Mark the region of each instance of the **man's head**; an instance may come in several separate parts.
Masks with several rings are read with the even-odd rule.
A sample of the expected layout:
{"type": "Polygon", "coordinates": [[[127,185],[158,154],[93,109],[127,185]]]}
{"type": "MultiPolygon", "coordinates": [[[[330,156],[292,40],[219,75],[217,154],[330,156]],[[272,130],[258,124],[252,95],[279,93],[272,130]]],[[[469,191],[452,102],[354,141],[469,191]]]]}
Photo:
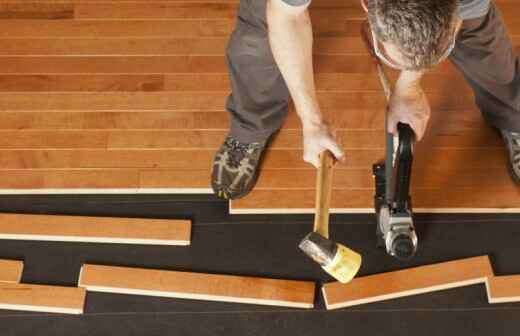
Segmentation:
{"type": "Polygon", "coordinates": [[[367,0],[368,6],[368,15],[371,27],[377,38],[384,46],[384,53],[395,63],[408,70],[418,70],[430,68],[438,62],[446,53],[453,42],[457,20],[458,0],[367,0]]]}

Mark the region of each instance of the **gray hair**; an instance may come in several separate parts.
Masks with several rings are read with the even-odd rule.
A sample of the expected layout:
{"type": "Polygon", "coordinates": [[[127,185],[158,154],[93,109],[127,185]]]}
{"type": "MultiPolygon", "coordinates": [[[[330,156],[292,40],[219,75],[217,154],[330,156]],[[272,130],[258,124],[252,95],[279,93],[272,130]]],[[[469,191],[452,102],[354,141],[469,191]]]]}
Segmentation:
{"type": "Polygon", "coordinates": [[[458,0],[368,0],[368,15],[371,27],[380,41],[394,44],[402,54],[408,70],[418,70],[432,67],[439,59],[448,47],[453,35],[457,14],[458,0]]]}

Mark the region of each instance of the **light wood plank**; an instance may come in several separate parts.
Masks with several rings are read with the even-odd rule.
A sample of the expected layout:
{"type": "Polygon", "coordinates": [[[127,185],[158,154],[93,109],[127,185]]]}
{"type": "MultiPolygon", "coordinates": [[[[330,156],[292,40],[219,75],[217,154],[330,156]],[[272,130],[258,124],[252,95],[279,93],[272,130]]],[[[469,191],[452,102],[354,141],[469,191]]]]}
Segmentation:
{"type": "Polygon", "coordinates": [[[488,278],[487,285],[488,301],[493,304],[495,303],[520,302],[520,275],[509,275],[507,276],[492,276],[488,278]]]}
{"type": "MultiPolygon", "coordinates": [[[[444,185],[433,188],[412,189],[412,198],[415,209],[433,209],[437,208],[448,209],[452,208],[454,212],[459,211],[468,212],[463,209],[493,209],[497,212],[520,208],[520,190],[511,180],[511,187],[503,186],[498,189],[490,187],[485,189],[479,188],[475,185],[469,188],[459,187],[454,189],[444,185]]],[[[231,201],[230,213],[293,213],[297,212],[310,213],[313,208],[312,196],[316,191],[305,189],[280,189],[258,190],[254,189],[246,198],[231,201]]],[[[365,212],[372,212],[374,207],[373,198],[375,193],[370,189],[338,189],[333,192],[331,207],[336,212],[349,212],[349,210],[361,209],[365,212]]]]}
{"type": "MultiPolygon", "coordinates": [[[[210,129],[194,130],[22,130],[0,130],[0,149],[95,149],[99,148],[118,149],[218,149],[229,132],[227,129],[216,130],[210,129]]],[[[450,148],[503,147],[503,142],[493,129],[484,128],[480,131],[470,130],[445,130],[441,128],[427,134],[420,146],[421,149],[450,148]]],[[[384,149],[384,133],[380,130],[350,130],[338,129],[336,133],[337,142],[341,145],[344,150],[357,149],[384,149]]],[[[271,149],[303,149],[302,130],[282,129],[273,140],[270,146],[271,149]]]]}
{"type": "Polygon", "coordinates": [[[86,291],[82,288],[51,286],[20,284],[0,283],[0,309],[29,311],[59,313],[68,314],[82,314],[84,306],[86,291]]]}
{"type": "MultiPolygon", "coordinates": [[[[129,92],[77,93],[0,93],[0,111],[44,111],[55,110],[97,111],[102,110],[106,111],[139,110],[202,110],[211,111],[220,110],[224,111],[225,102],[228,96],[228,92],[146,92],[129,92]]],[[[319,104],[323,109],[336,110],[357,109],[367,109],[372,111],[378,109],[381,114],[386,105],[384,96],[379,92],[335,92],[327,91],[317,93],[319,104]]],[[[434,111],[444,110],[475,109],[474,98],[470,95],[447,95],[436,93],[427,94],[434,111]]]]}
{"type": "Polygon", "coordinates": [[[0,287],[3,282],[15,283],[19,283],[21,279],[24,265],[22,261],[16,260],[12,260],[0,259],[0,287]]]}
{"type": "MultiPolygon", "coordinates": [[[[18,189],[22,192],[29,189],[62,189],[65,191],[68,189],[90,189],[94,190],[99,189],[135,189],[140,187],[140,174],[139,170],[131,169],[78,169],[74,170],[56,169],[58,170],[44,169],[39,170],[31,169],[22,169],[18,170],[0,170],[0,189],[18,189]]],[[[179,172],[170,172],[170,174],[179,174],[179,172]]]]}
{"type": "Polygon", "coordinates": [[[55,241],[91,242],[108,243],[139,244],[158,245],[190,245],[191,221],[187,220],[146,219],[142,218],[120,218],[98,217],[41,215],[9,214],[0,214],[0,239],[55,241]]]}
{"type": "Polygon", "coordinates": [[[100,20],[91,21],[71,20],[28,20],[19,19],[15,20],[0,20],[0,38],[14,38],[18,37],[31,38],[41,37],[94,38],[135,37],[162,37],[166,38],[179,37],[228,37],[235,25],[235,19],[209,20],[201,20],[197,19],[191,20],[182,19],[176,20],[100,20]]]}
{"type": "Polygon", "coordinates": [[[260,278],[237,276],[145,269],[107,266],[93,265],[86,264],[82,268],[78,285],[84,287],[89,291],[157,296],[189,299],[219,301],[307,308],[312,308],[314,303],[314,296],[315,284],[311,282],[260,278]]]}
{"type": "Polygon", "coordinates": [[[74,5],[71,3],[56,3],[34,2],[19,2],[3,1],[0,5],[0,19],[42,19],[46,20],[65,19],[72,19],[74,16],[74,5]]]}
{"type": "Polygon", "coordinates": [[[336,282],[325,284],[322,289],[327,309],[336,309],[408,296],[481,283],[485,283],[487,277],[494,275],[488,256],[463,259],[407,269],[362,277],[357,278],[347,284],[336,282]]]}
{"type": "MultiPolygon", "coordinates": [[[[189,129],[198,130],[227,130],[229,126],[229,114],[225,111],[219,110],[135,111],[86,111],[82,110],[58,111],[49,110],[44,113],[37,111],[0,111],[0,130],[99,130],[103,129],[112,130],[185,130],[189,129]]],[[[486,129],[485,122],[478,111],[472,110],[442,110],[433,114],[426,134],[427,138],[432,134],[460,131],[477,139],[480,131],[486,129]]],[[[326,120],[337,129],[354,130],[378,130],[382,132],[384,125],[384,112],[379,109],[323,109],[322,112],[326,120]]],[[[301,123],[292,106],[282,128],[288,130],[301,129],[301,123]]]]}

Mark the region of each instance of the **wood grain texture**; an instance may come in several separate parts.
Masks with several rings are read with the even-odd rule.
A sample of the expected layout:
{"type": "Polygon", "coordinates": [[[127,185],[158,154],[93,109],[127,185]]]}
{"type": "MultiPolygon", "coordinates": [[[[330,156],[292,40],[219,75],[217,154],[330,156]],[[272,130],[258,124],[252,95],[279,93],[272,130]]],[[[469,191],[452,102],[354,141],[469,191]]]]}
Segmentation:
{"type": "MultiPolygon", "coordinates": [[[[7,0],[0,4],[0,144],[0,193],[41,192],[209,192],[211,162],[229,127],[229,116],[224,107],[229,91],[229,81],[224,54],[229,36],[235,25],[238,0],[7,0]]],[[[360,24],[365,16],[357,0],[313,0],[310,11],[314,33],[314,67],[320,107],[325,119],[337,130],[338,140],[347,152],[347,163],[337,167],[335,189],[340,198],[332,202],[345,211],[372,210],[372,188],[371,165],[383,157],[382,136],[385,102],[379,83],[359,36],[360,24]]],[[[415,205],[432,206],[434,210],[442,207],[496,209],[512,212],[518,204],[518,189],[512,184],[505,169],[506,159],[499,136],[487,126],[477,110],[472,93],[462,76],[448,61],[424,76],[423,86],[432,107],[432,117],[425,139],[417,146],[413,180],[415,205]],[[444,195],[448,185],[452,193],[444,195]]],[[[301,123],[291,102],[288,117],[267,155],[256,190],[249,197],[232,204],[235,211],[312,211],[314,171],[302,159],[301,123]]],[[[519,2],[498,0],[516,51],[520,45],[520,22],[514,14],[519,2]]],[[[397,73],[391,72],[390,77],[395,81],[397,73]]]]}
{"type": "Polygon", "coordinates": [[[22,276],[23,268],[24,265],[22,261],[16,260],[10,260],[0,259],[0,284],[4,282],[15,283],[19,283],[22,276]]]}
{"type": "Polygon", "coordinates": [[[54,241],[98,242],[105,243],[143,244],[156,245],[189,245],[191,233],[191,220],[173,220],[130,218],[120,218],[98,217],[41,215],[9,214],[0,214],[0,239],[10,239],[54,241]]]}
{"type": "Polygon", "coordinates": [[[407,269],[362,277],[357,278],[347,284],[336,282],[325,284],[322,289],[327,309],[335,309],[419,294],[481,283],[485,283],[486,279],[493,274],[490,262],[487,256],[463,259],[407,269]]]}
{"type": "Polygon", "coordinates": [[[495,303],[520,302],[520,275],[509,275],[507,276],[492,276],[488,278],[487,284],[488,301],[493,304],[495,303]]]}
{"type": "Polygon", "coordinates": [[[51,286],[20,284],[0,283],[0,309],[30,311],[70,314],[82,314],[85,301],[86,290],[82,288],[51,286]]]}
{"type": "Polygon", "coordinates": [[[146,269],[93,265],[85,264],[82,268],[78,285],[84,287],[89,291],[144,295],[217,301],[221,301],[307,308],[312,308],[314,303],[314,296],[315,284],[310,282],[234,276],[146,269]]]}

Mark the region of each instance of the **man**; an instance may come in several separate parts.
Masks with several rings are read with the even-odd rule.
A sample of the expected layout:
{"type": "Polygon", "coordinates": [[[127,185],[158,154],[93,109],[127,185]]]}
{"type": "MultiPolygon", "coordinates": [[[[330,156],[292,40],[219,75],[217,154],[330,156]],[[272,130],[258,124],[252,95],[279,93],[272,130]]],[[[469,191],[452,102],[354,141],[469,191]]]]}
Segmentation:
{"type": "MultiPolygon", "coordinates": [[[[520,63],[515,55],[499,12],[491,0],[362,0],[362,5],[367,11],[378,57],[389,66],[401,70],[389,106],[389,126],[393,131],[399,121],[410,124],[418,141],[423,137],[430,115],[430,107],[420,86],[422,74],[448,57],[462,73],[474,92],[477,105],[489,123],[500,130],[508,151],[510,172],[515,182],[520,183],[520,93],[520,63]]],[[[290,94],[302,123],[305,161],[317,167],[319,154],[328,149],[341,161],[344,154],[321,115],[315,92],[312,63],[312,29],[307,8],[311,0],[241,0],[236,27],[231,36],[227,50],[227,57],[231,81],[232,92],[225,105],[231,116],[230,133],[216,155],[212,175],[212,186],[216,194],[229,200],[245,196],[254,187],[262,155],[270,138],[281,126],[286,114],[290,94]]]]}

